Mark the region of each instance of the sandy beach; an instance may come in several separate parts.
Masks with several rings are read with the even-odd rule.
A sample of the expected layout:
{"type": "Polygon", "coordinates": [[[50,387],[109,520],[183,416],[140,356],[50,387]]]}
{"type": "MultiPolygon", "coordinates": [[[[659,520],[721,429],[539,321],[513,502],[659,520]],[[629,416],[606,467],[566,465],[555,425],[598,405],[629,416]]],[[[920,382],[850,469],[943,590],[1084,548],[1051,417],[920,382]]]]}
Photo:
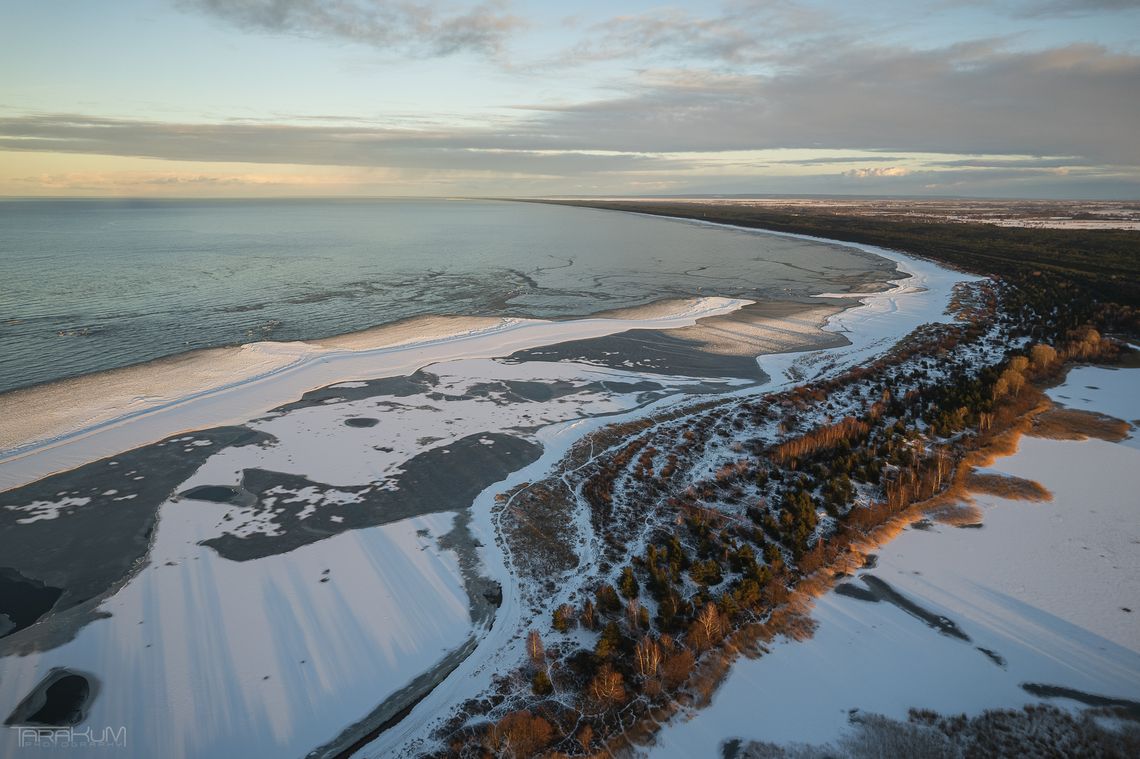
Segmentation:
{"type": "Polygon", "coordinates": [[[652,308],[650,318],[594,319],[568,321],[428,319],[316,343],[257,343],[230,349],[219,349],[0,395],[0,413],[5,413],[4,454],[0,455],[0,487],[7,488],[184,431],[244,421],[313,389],[335,383],[409,373],[439,360],[500,355],[555,342],[612,334],[635,328],[668,329],[689,326],[701,318],[723,314],[747,305],[745,301],[720,298],[691,299],[664,313],[652,308]]]}

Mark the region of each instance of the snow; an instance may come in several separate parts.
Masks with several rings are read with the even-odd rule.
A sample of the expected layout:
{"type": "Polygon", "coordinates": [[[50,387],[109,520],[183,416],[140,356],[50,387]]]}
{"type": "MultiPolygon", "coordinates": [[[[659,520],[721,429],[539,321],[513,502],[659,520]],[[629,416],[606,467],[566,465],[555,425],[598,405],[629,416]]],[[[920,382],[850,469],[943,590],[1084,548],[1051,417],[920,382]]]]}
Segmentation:
{"type": "MultiPolygon", "coordinates": [[[[1081,410],[1093,410],[1134,424],[1140,417],[1140,377],[1135,370],[1110,367],[1082,366],[1069,371],[1065,383],[1046,391],[1050,398],[1066,407],[1081,410]]],[[[1137,444],[1133,435],[1132,444],[1137,444]]]]}
{"type": "MultiPolygon", "coordinates": [[[[99,609],[111,616],[88,624],[74,641],[46,652],[4,659],[0,711],[6,715],[51,667],[66,666],[94,673],[103,683],[85,725],[128,726],[129,750],[122,756],[237,757],[260,755],[303,755],[373,708],[472,634],[468,603],[455,555],[437,548],[434,540],[451,529],[452,515],[433,515],[341,534],[326,541],[255,561],[227,562],[196,542],[210,535],[225,506],[187,499],[163,504],[150,564],[99,609]]],[[[0,755],[11,755],[14,731],[0,733],[0,755]]]]}
{"type": "MultiPolygon", "coordinates": [[[[440,548],[438,538],[450,530],[454,514],[433,515],[348,532],[284,553],[247,561],[232,561],[200,543],[221,536],[281,535],[277,515],[284,504],[304,504],[298,516],[303,521],[327,505],[353,506],[362,495],[341,488],[369,485],[396,488],[392,478],[428,446],[444,450],[461,438],[482,433],[505,433],[543,444],[547,468],[583,433],[646,406],[645,391],[622,388],[648,379],[658,386],[659,404],[674,401],[695,382],[691,378],[644,374],[566,362],[505,363],[487,359],[457,359],[432,365],[433,383],[418,393],[322,403],[277,413],[248,424],[276,438],[271,444],[220,448],[186,481],[170,484],[175,494],[203,485],[240,486],[245,469],[305,475],[321,486],[271,486],[262,504],[221,504],[189,498],[175,498],[160,505],[155,541],[145,566],[97,610],[111,615],[82,627],[74,641],[44,653],[0,659],[0,713],[6,713],[54,666],[68,666],[93,673],[104,685],[85,724],[130,726],[131,756],[198,756],[301,755],[329,740],[483,630],[472,622],[456,554],[440,548]],[[505,399],[499,382],[558,383],[559,393],[548,400],[505,399]],[[380,419],[374,427],[349,427],[343,422],[360,416],[380,419]]],[[[494,530],[476,518],[474,537],[483,545],[484,573],[507,583],[508,571],[493,555],[494,530]]],[[[71,504],[62,492],[60,502],[32,504],[36,516],[71,504]]],[[[170,441],[181,448],[195,443],[192,434],[170,441]]],[[[488,503],[499,484],[479,496],[488,503]]],[[[724,380],[728,387],[746,380],[724,380]]]]}
{"type": "Polygon", "coordinates": [[[17,520],[17,524],[29,524],[37,521],[57,519],[66,509],[84,506],[91,502],[91,498],[85,497],[65,497],[58,501],[37,501],[23,505],[9,505],[5,507],[11,511],[27,512],[31,515],[17,520]]]}
{"type": "MultiPolygon", "coordinates": [[[[112,615],[86,625],[74,641],[44,653],[3,660],[0,712],[5,712],[52,666],[72,666],[95,673],[104,683],[88,724],[130,724],[136,755],[192,756],[299,755],[326,741],[474,635],[480,637],[476,650],[400,722],[360,752],[374,757],[408,749],[457,703],[485,690],[493,673],[516,666],[521,657],[527,592],[512,573],[493,518],[493,495],[546,475],[585,434],[608,424],[644,417],[678,404],[690,380],[570,363],[505,364],[488,359],[526,348],[611,334],[634,328],[670,329],[737,309],[748,301],[706,298],[611,318],[556,322],[504,320],[489,326],[377,345],[373,334],[334,344],[257,344],[232,359],[256,368],[223,385],[178,385],[162,398],[147,396],[118,416],[80,415],[86,425],[9,453],[0,463],[0,487],[8,487],[185,430],[248,420],[317,386],[360,387],[360,380],[408,374],[428,364],[441,383],[428,394],[331,402],[259,419],[249,424],[276,437],[276,444],[221,449],[174,493],[198,485],[238,484],[246,467],[300,474],[326,485],[345,487],[390,480],[425,446],[442,450],[469,434],[505,431],[543,444],[541,458],[479,494],[470,510],[472,535],[480,544],[481,573],[503,583],[503,601],[489,631],[472,626],[456,556],[436,544],[454,517],[447,513],[349,532],[275,556],[240,563],[223,559],[198,543],[219,535],[225,513],[243,521],[238,534],[275,531],[274,512],[186,499],[163,503],[149,563],[98,609],[112,615]],[[473,383],[510,380],[570,383],[574,391],[545,402],[469,394],[473,383]],[[640,393],[587,388],[603,381],[656,381],[669,396],[645,405],[640,393]],[[345,427],[351,417],[380,418],[375,427],[345,427]]],[[[780,389],[802,378],[834,373],[881,353],[919,324],[942,319],[953,283],[973,278],[869,246],[855,246],[890,258],[911,275],[889,292],[857,296],[862,304],[831,319],[826,328],[844,332],[853,345],[835,350],[762,356],[760,365],[774,377],[772,385],[735,390],[740,398],[780,389]]],[[[306,518],[331,501],[351,502],[351,492],[283,490],[272,497],[302,501],[306,518]]],[[[585,544],[592,544],[589,514],[578,513],[571,525],[585,544]]],[[[597,557],[585,555],[580,572],[595,571],[597,557]]],[[[188,434],[177,441],[188,448],[199,444],[188,434]]],[[[551,603],[574,591],[569,583],[551,603]]]]}
{"type": "MultiPolygon", "coordinates": [[[[496,540],[493,497],[520,484],[540,480],[563,458],[573,443],[606,424],[654,416],[655,412],[677,405],[678,400],[668,398],[647,407],[602,418],[591,418],[551,425],[537,434],[544,446],[543,457],[484,492],[472,506],[472,531],[487,547],[482,556],[488,575],[503,580],[503,601],[493,625],[470,656],[400,722],[355,754],[363,759],[412,754],[441,718],[450,717],[456,704],[485,692],[494,673],[513,670],[525,656],[524,639],[526,629],[539,629],[546,641],[562,639],[551,631],[550,610],[569,600],[577,590],[577,583],[565,582],[556,593],[530,592],[509,569],[510,560],[496,540]],[[543,614],[533,616],[528,603],[537,595],[543,597],[543,614]]],[[[841,348],[806,352],[763,355],[759,359],[761,367],[773,378],[772,383],[731,391],[728,396],[752,397],[778,391],[801,382],[796,376],[818,377],[837,373],[879,355],[920,324],[951,319],[945,312],[955,283],[980,279],[874,246],[851,245],[893,260],[908,277],[900,278],[894,290],[857,296],[860,304],[831,319],[825,328],[843,332],[853,345],[841,348]]],[[[577,536],[581,562],[575,570],[575,576],[590,577],[597,575],[599,558],[589,548],[597,545],[588,512],[578,511],[566,533],[577,536]]],[[[707,746],[684,756],[716,756],[716,741],[709,751],[707,746]]],[[[779,234],[747,228],[736,228],[754,234],[779,234]]],[[[682,220],[677,223],[704,223],[682,220]]]]}
{"type": "MultiPolygon", "coordinates": [[[[649,376],[634,372],[607,369],[571,362],[531,362],[511,364],[488,359],[465,359],[432,365],[430,373],[440,380],[428,392],[398,397],[385,396],[300,409],[279,416],[253,422],[249,426],[277,437],[280,444],[264,449],[236,449],[212,460],[217,468],[230,457],[256,458],[259,468],[305,474],[308,478],[329,484],[366,484],[380,475],[393,477],[408,458],[429,448],[442,448],[472,434],[491,431],[512,431],[523,438],[531,436],[521,431],[591,415],[613,413],[637,406],[642,391],[624,393],[604,392],[589,385],[604,383],[636,383],[647,379],[661,385],[663,391],[675,394],[695,381],[687,377],[649,376]],[[475,385],[516,380],[548,384],[563,383],[573,387],[573,391],[548,401],[526,401],[516,396],[509,400],[494,392],[490,396],[468,394],[475,385]],[[347,435],[342,421],[356,417],[378,418],[380,423],[372,427],[351,429],[347,435]],[[432,437],[429,446],[420,442],[432,437]]],[[[724,380],[728,384],[747,384],[742,381],[724,380]]],[[[244,466],[234,464],[235,472],[244,466]]]]}
{"type": "Polygon", "coordinates": [[[308,390],[333,384],[409,374],[436,361],[499,356],[559,342],[605,336],[636,328],[671,329],[694,325],[698,319],[730,313],[753,301],[713,296],[673,302],[670,310],[654,306],[628,311],[626,318],[595,318],[561,321],[510,319],[460,319],[471,326],[422,333],[406,329],[395,338],[390,330],[375,330],[320,343],[254,343],[231,349],[217,349],[183,357],[189,367],[174,367],[162,362],[103,373],[5,395],[0,411],[6,418],[0,455],[0,489],[7,489],[187,430],[240,423],[298,397],[308,390]],[[135,392],[139,386],[146,386],[148,393],[135,392]]]}
{"type": "MultiPolygon", "coordinates": [[[[775,742],[829,742],[844,733],[851,708],[903,718],[911,707],[974,715],[988,708],[1019,706],[1035,700],[1019,686],[1027,682],[1067,687],[1097,695],[1138,700],[1140,694],[1140,506],[1134,495],[1140,485],[1140,450],[1097,440],[1065,441],[1023,438],[1016,454],[999,460],[990,470],[1035,480],[1054,493],[1053,501],[1037,503],[982,496],[975,498],[985,515],[982,529],[960,529],[937,524],[930,530],[910,529],[879,551],[877,567],[867,571],[923,607],[952,620],[973,640],[969,643],[940,634],[898,608],[830,593],[818,600],[813,616],[820,625],[811,641],[778,643],[761,659],[739,659],[708,708],[666,726],[650,754],[663,757],[712,756],[722,741],[734,737],[775,742]],[[1006,660],[1001,667],[980,651],[984,647],[1006,660]]],[[[1135,392],[1103,393],[1087,401],[1092,411],[1135,407],[1135,392]]],[[[1119,389],[1136,388],[1140,370],[1116,370],[1119,389]]],[[[1071,374],[1067,386],[1084,382],[1092,374],[1071,374]]]]}

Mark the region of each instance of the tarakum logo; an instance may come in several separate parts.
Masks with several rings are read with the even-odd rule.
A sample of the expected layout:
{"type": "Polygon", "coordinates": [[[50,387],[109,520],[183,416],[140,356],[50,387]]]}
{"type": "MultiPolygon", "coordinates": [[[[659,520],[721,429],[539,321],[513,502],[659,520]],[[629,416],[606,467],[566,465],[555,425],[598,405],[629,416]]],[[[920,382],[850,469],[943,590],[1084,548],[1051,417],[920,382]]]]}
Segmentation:
{"type": "Polygon", "coordinates": [[[17,727],[19,748],[31,748],[35,747],[46,748],[125,748],[127,744],[127,731],[125,726],[116,727],[107,726],[99,730],[88,727],[78,728],[74,727],[52,728],[17,727]]]}

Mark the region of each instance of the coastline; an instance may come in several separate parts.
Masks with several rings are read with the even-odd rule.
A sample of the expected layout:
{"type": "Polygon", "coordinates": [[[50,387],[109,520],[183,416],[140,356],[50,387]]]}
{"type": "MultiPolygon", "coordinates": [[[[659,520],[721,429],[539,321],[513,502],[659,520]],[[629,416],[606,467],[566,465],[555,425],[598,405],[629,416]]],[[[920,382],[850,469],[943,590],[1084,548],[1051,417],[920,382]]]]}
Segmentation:
{"type": "Polygon", "coordinates": [[[8,419],[0,462],[0,491],[183,432],[228,424],[239,424],[314,389],[339,383],[408,374],[440,360],[498,356],[567,340],[599,337],[638,328],[667,330],[690,326],[704,318],[729,313],[751,303],[745,300],[711,297],[672,302],[673,308],[651,307],[646,318],[598,319],[563,321],[496,319],[487,321],[428,317],[426,321],[435,329],[419,333],[420,321],[312,343],[261,343],[184,355],[202,370],[188,373],[181,358],[156,367],[150,364],[102,373],[0,395],[0,410],[8,419]],[[241,366],[237,379],[223,372],[241,366]],[[174,381],[174,391],[162,389],[165,381],[174,381]],[[41,424],[44,416],[54,421],[45,430],[41,424]]]}
{"type": "MultiPolygon", "coordinates": [[[[942,316],[953,283],[965,277],[900,254],[886,255],[903,271],[888,291],[840,295],[853,301],[850,307],[832,309],[822,328],[843,337],[843,347],[813,351],[795,350],[760,357],[762,368],[771,374],[773,384],[729,391],[727,395],[756,395],[772,392],[810,373],[818,377],[889,349],[898,338],[920,323],[942,316]]],[[[302,378],[312,379],[314,372],[327,372],[320,377],[341,376],[347,366],[370,372],[317,383],[326,388],[331,384],[385,375],[371,373],[379,360],[387,366],[406,360],[405,374],[435,361],[453,360],[468,355],[504,355],[503,343],[544,345],[566,339],[568,334],[598,340],[622,330],[647,328],[669,330],[690,328],[702,320],[723,320],[747,307],[743,302],[686,301],[683,309],[659,308],[649,319],[596,319],[517,325],[457,338],[441,338],[436,345],[408,344],[408,348],[351,349],[323,346],[316,359],[303,364],[302,378]],[[350,363],[361,358],[367,363],[350,363]]],[[[493,495],[509,485],[540,475],[563,457],[584,435],[614,422],[641,419],[677,406],[677,398],[666,399],[616,415],[600,416],[552,425],[539,434],[544,447],[541,459],[483,490],[471,507],[475,537],[484,547],[480,551],[488,577],[511,578],[508,549],[495,541],[498,533],[493,495]]],[[[379,746],[418,734],[418,728],[445,711],[469,677],[478,683],[503,655],[506,662],[518,647],[518,621],[525,605],[516,583],[504,582],[502,605],[490,631],[480,638],[475,652],[447,677],[441,688],[433,688],[400,724],[381,736],[379,746]]],[[[272,374],[263,381],[276,392],[283,387],[278,375],[272,374]]],[[[259,383],[240,384],[234,391],[241,395],[259,383]]],[[[208,403],[212,398],[205,396],[191,401],[208,403]]],[[[751,234],[766,234],[763,230],[747,229],[751,234]]],[[[371,753],[375,744],[370,744],[362,753],[371,753]]]]}
{"type": "MultiPolygon", "coordinates": [[[[814,351],[795,350],[759,356],[760,366],[771,378],[769,383],[727,392],[721,398],[761,397],[804,382],[806,377],[823,378],[888,350],[914,328],[929,321],[949,320],[945,313],[955,283],[979,279],[900,252],[860,244],[826,240],[837,245],[858,247],[894,262],[902,275],[890,280],[891,287],[882,291],[835,296],[854,299],[854,304],[828,317],[821,329],[845,336],[844,346],[814,351]]],[[[503,584],[503,602],[491,627],[479,641],[474,651],[439,685],[423,697],[402,721],[353,754],[363,758],[409,754],[410,746],[427,737],[452,708],[469,698],[477,698],[491,683],[489,672],[510,671],[525,656],[525,623],[531,604],[518,579],[503,584]]],[[[666,415],[680,406],[676,399],[666,399],[656,404],[616,416],[583,420],[550,427],[542,433],[543,451],[541,458],[484,491],[472,506],[473,533],[485,542],[482,558],[489,576],[516,578],[509,542],[502,539],[503,508],[494,498],[499,493],[509,493],[545,477],[585,439],[611,425],[634,424],[666,415]]],[[[590,516],[579,514],[558,528],[565,533],[591,534],[590,516]]],[[[545,599],[552,608],[571,596],[573,587],[562,587],[545,599]]],[[[574,571],[585,576],[599,559],[596,555],[574,571]]],[[[788,234],[753,228],[740,228],[751,234],[788,234]]],[[[681,217],[660,217],[684,223],[692,221],[681,217]]]]}

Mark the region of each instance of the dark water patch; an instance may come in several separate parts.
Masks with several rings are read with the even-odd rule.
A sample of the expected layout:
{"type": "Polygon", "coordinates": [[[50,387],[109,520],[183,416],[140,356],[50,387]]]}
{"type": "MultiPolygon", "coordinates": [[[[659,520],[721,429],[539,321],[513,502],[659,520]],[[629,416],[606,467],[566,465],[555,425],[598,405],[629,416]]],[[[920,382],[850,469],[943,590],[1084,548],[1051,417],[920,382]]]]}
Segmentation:
{"type": "Polygon", "coordinates": [[[874,553],[867,553],[864,558],[862,569],[875,569],[878,565],[878,555],[874,553]]]}
{"type": "Polygon", "coordinates": [[[236,503],[241,493],[237,488],[229,486],[205,485],[192,488],[179,494],[179,497],[218,503],[236,503]]]}
{"type": "Polygon", "coordinates": [[[650,381],[629,382],[611,381],[607,380],[600,383],[602,387],[611,392],[620,394],[647,393],[661,391],[666,388],[658,383],[650,381]]]}
{"type": "Polygon", "coordinates": [[[742,740],[738,738],[734,738],[724,741],[721,745],[721,755],[722,759],[738,759],[742,746],[742,740]]]}
{"type": "Polygon", "coordinates": [[[17,706],[5,721],[5,725],[38,725],[54,727],[64,727],[76,725],[83,721],[98,692],[98,680],[92,675],[64,668],[53,668],[17,706]]]}
{"type": "Polygon", "coordinates": [[[449,402],[473,400],[477,398],[482,398],[500,406],[507,406],[516,401],[509,397],[510,391],[505,384],[495,381],[490,382],[476,382],[469,385],[463,393],[430,392],[425,394],[426,399],[438,402],[449,402]]]}
{"type": "Polygon", "coordinates": [[[702,349],[700,343],[656,330],[637,329],[609,336],[570,341],[516,352],[502,360],[511,363],[521,363],[529,361],[565,362],[570,361],[623,370],[665,375],[701,378],[739,378],[763,382],[769,380],[753,357],[715,354],[702,349]]]}
{"type": "Polygon", "coordinates": [[[265,303],[254,303],[250,304],[241,304],[219,308],[218,311],[222,313],[243,313],[252,311],[263,310],[269,304],[265,303]]]}
{"type": "Polygon", "coordinates": [[[346,531],[385,524],[425,514],[466,509],[483,489],[538,459],[542,450],[541,445],[510,435],[488,432],[474,434],[450,443],[447,447],[428,450],[409,459],[399,475],[385,482],[361,486],[333,487],[298,475],[254,469],[245,470],[241,487],[256,498],[259,520],[268,516],[278,534],[256,533],[242,537],[232,532],[202,542],[227,559],[242,561],[283,553],[346,531]],[[297,492],[308,489],[321,504],[313,511],[311,503],[280,498],[281,490],[297,492]],[[330,491],[355,496],[353,503],[329,502],[323,497],[330,491]]]}
{"type": "Polygon", "coordinates": [[[867,602],[876,603],[881,599],[873,592],[849,582],[845,582],[838,585],[834,588],[834,592],[839,595],[867,602]]]}
{"type": "Polygon", "coordinates": [[[546,382],[507,380],[502,383],[510,393],[527,401],[545,402],[557,398],[578,393],[581,386],[565,381],[546,382]]]}
{"type": "Polygon", "coordinates": [[[1114,707],[1122,710],[1125,715],[1134,720],[1140,721],[1140,702],[1127,699],[1103,696],[1082,691],[1062,686],[1034,683],[1021,683],[1020,687],[1030,694],[1040,698],[1063,698],[1076,701],[1092,707],[1114,707]]]}
{"type": "Polygon", "coordinates": [[[965,642],[971,642],[970,637],[963,632],[956,623],[944,616],[937,614],[926,609],[897,591],[887,583],[879,578],[869,574],[863,574],[860,579],[867,585],[869,590],[878,600],[892,604],[945,635],[956,638],[965,642]]]}
{"type": "Polygon", "coordinates": [[[909,528],[924,531],[930,531],[933,527],[933,523],[928,519],[921,519],[914,522],[910,526],[909,528]]]}
{"type": "Polygon", "coordinates": [[[980,529],[984,528],[984,523],[979,522],[975,523],[954,524],[955,527],[961,529],[980,529]]]}
{"type": "Polygon", "coordinates": [[[379,419],[364,417],[355,417],[344,420],[345,426],[356,428],[369,428],[374,427],[379,424],[379,419]]]}
{"type": "Polygon", "coordinates": [[[497,608],[501,606],[503,598],[502,588],[500,584],[496,582],[491,582],[487,588],[483,591],[482,596],[486,601],[497,608]]]}
{"type": "Polygon", "coordinates": [[[138,568],[147,551],[159,506],[208,458],[224,448],[266,443],[273,437],[244,427],[222,427],[194,433],[192,438],[212,445],[186,445],[183,434],[0,493],[0,554],[4,564],[25,581],[37,582],[62,591],[55,602],[28,625],[40,622],[32,636],[29,631],[14,631],[0,640],[0,656],[49,649],[71,639],[84,624],[107,613],[96,611],[100,601],[138,568]],[[89,500],[59,509],[54,517],[21,522],[46,512],[28,509],[38,502],[59,503],[65,498],[89,500]]]}
{"type": "Polygon", "coordinates": [[[53,587],[36,580],[25,577],[15,569],[0,566],[0,638],[30,626],[50,611],[63,593],[61,588],[53,587]]]}
{"type": "Polygon", "coordinates": [[[996,665],[1004,669],[1007,663],[1004,658],[993,650],[982,647],[977,647],[977,650],[982,653],[996,665]]]}
{"type": "Polygon", "coordinates": [[[405,397],[427,393],[439,382],[438,377],[427,372],[418,371],[410,375],[382,378],[355,383],[350,387],[332,385],[307,392],[298,400],[273,409],[269,414],[276,415],[295,410],[328,404],[332,401],[353,401],[376,397],[405,397]]]}

